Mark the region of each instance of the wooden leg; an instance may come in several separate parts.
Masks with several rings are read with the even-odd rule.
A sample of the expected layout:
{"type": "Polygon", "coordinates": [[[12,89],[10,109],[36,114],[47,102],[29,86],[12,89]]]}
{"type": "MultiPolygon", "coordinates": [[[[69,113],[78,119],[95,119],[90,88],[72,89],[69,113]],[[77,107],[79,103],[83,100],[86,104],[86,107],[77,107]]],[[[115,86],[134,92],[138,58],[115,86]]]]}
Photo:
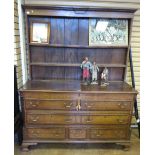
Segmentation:
{"type": "Polygon", "coordinates": [[[22,132],[22,127],[20,127],[17,133],[18,139],[18,144],[21,145],[22,143],[23,138],[21,137],[23,137],[22,132]]]}
{"type": "Polygon", "coordinates": [[[121,145],[122,146],[124,151],[128,151],[130,148],[130,143],[117,143],[117,145],[121,145]]]}
{"type": "Polygon", "coordinates": [[[28,152],[29,150],[28,146],[29,148],[29,144],[27,143],[22,143],[21,148],[22,151],[24,152],[28,152]]]}
{"type": "Polygon", "coordinates": [[[21,148],[22,151],[24,152],[28,152],[29,150],[29,146],[32,145],[37,145],[37,143],[29,143],[23,142],[21,148]]]}
{"type": "Polygon", "coordinates": [[[130,148],[130,144],[124,144],[124,151],[128,151],[130,148]]]}

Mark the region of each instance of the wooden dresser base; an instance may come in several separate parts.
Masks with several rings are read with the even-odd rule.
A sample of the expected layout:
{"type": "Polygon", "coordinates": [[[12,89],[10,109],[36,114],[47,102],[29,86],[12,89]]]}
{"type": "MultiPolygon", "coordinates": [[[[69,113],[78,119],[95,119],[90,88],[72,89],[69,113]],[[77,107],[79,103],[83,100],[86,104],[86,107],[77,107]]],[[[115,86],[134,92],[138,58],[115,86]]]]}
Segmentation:
{"type": "Polygon", "coordinates": [[[80,85],[79,81],[69,82],[71,81],[51,81],[45,85],[50,87],[44,89],[45,83],[41,82],[29,81],[21,91],[21,95],[23,103],[24,119],[23,138],[22,151],[28,151],[30,145],[36,145],[39,143],[115,143],[121,145],[123,145],[125,150],[128,150],[130,146],[130,133],[131,135],[130,127],[132,115],[133,102],[136,94],[136,91],[131,88],[127,83],[121,82],[116,82],[110,83],[108,87],[104,88],[97,85],[95,86],[87,86],[87,87],[80,85]],[[43,86],[43,88],[38,86],[43,86]],[[58,86],[59,84],[59,90],[57,86],[58,86]]]}

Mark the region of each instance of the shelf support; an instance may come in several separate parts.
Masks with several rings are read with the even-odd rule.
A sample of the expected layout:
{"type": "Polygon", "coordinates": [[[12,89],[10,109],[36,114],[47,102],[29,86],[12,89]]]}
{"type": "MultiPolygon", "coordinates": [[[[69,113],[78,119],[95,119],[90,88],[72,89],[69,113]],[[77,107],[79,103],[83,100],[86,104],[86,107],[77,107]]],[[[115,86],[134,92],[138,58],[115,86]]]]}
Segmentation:
{"type": "MultiPolygon", "coordinates": [[[[132,87],[135,88],[135,82],[134,73],[133,66],[132,53],[131,47],[130,46],[129,55],[130,67],[132,82],[132,87]]],[[[139,137],[140,139],[140,120],[138,112],[137,99],[138,98],[135,98],[134,105],[135,116],[137,123],[138,127],[139,137]]]]}

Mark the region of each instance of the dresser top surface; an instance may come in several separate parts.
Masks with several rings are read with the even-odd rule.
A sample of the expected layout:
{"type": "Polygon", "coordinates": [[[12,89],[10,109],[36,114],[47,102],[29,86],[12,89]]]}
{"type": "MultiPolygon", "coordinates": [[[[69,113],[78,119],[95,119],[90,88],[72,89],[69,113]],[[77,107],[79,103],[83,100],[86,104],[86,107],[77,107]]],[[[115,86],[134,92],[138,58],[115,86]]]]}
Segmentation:
{"type": "Polygon", "coordinates": [[[137,91],[128,84],[125,82],[110,82],[108,86],[92,85],[82,85],[80,81],[76,80],[45,80],[47,81],[39,80],[29,81],[31,80],[27,81],[25,85],[19,90],[22,91],[43,91],[47,92],[51,91],[56,92],[56,91],[69,92],[99,92],[97,93],[104,92],[111,92],[118,93],[116,92],[127,93],[137,93],[137,91]]]}

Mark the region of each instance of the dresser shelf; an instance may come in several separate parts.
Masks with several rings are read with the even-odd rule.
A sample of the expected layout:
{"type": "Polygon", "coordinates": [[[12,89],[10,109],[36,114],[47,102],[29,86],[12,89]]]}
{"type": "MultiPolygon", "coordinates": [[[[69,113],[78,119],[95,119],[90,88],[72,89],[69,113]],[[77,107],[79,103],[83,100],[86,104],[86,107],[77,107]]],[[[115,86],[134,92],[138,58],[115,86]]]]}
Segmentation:
{"type": "Polygon", "coordinates": [[[29,43],[30,46],[47,47],[62,48],[79,48],[90,49],[94,49],[109,48],[128,48],[128,46],[110,46],[112,45],[106,46],[93,46],[79,45],[71,45],[57,44],[49,44],[35,43],[29,43]]]}
{"type": "MultiPolygon", "coordinates": [[[[32,66],[57,66],[62,67],[60,66],[65,67],[80,67],[80,64],[68,63],[42,63],[40,62],[36,63],[38,62],[34,63],[34,62],[29,64],[32,66]]],[[[119,67],[117,68],[122,67],[124,67],[122,68],[126,67],[126,65],[120,64],[98,64],[99,67],[119,67]]]]}

